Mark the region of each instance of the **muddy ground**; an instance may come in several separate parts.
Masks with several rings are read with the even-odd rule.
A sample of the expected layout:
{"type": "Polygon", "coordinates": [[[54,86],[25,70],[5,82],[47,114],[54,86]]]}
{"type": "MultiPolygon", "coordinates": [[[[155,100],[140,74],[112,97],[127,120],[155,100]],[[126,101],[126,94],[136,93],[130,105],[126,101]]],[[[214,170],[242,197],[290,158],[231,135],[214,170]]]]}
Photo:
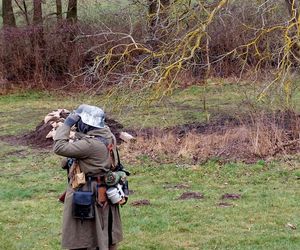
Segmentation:
{"type": "MultiPolygon", "coordinates": [[[[47,134],[51,131],[53,127],[48,123],[44,123],[44,121],[42,121],[36,126],[35,130],[29,132],[21,135],[15,136],[5,136],[1,137],[2,140],[14,145],[21,145],[30,146],[34,148],[41,149],[50,149],[53,145],[53,139],[51,138],[46,138],[47,134]]],[[[119,143],[121,143],[119,136],[120,131],[123,129],[123,125],[116,121],[112,119],[107,118],[106,120],[106,124],[110,127],[111,131],[116,135],[117,141],[119,143]]]]}
{"type": "MultiPolygon", "coordinates": [[[[294,154],[300,152],[300,115],[293,112],[275,112],[277,113],[259,115],[255,117],[236,117],[225,115],[220,115],[208,123],[194,123],[171,127],[163,129],[154,128],[136,129],[124,128],[122,124],[112,119],[107,118],[106,122],[116,136],[118,143],[124,150],[124,154],[131,155],[131,159],[139,157],[139,155],[146,155],[158,162],[174,162],[183,161],[194,164],[204,162],[212,158],[224,161],[242,161],[248,163],[252,163],[262,159],[266,159],[284,154],[294,154]],[[137,138],[136,143],[123,143],[119,136],[120,131],[129,132],[137,138]]],[[[46,139],[46,136],[52,128],[51,125],[41,122],[33,131],[19,136],[6,136],[1,139],[12,144],[25,145],[40,149],[51,149],[53,143],[53,139],[46,139]]]]}

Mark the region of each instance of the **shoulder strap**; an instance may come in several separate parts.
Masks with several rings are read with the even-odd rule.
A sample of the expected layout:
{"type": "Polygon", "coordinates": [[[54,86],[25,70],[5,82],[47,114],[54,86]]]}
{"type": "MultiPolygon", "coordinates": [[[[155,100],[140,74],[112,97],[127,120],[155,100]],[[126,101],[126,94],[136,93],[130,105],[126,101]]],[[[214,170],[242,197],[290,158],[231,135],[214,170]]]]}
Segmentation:
{"type": "Polygon", "coordinates": [[[124,169],[124,168],[120,161],[120,158],[117,146],[116,145],[116,141],[115,137],[112,137],[113,143],[111,143],[109,144],[107,139],[105,138],[99,137],[95,137],[97,138],[103,143],[105,144],[108,150],[111,163],[111,170],[114,171],[121,171],[125,172],[128,177],[130,174],[130,172],[124,169]],[[114,152],[115,150],[116,154],[114,152]]]}
{"type": "Polygon", "coordinates": [[[91,192],[92,191],[91,182],[91,178],[89,175],[88,180],[88,191],[91,192]]]}
{"type": "Polygon", "coordinates": [[[114,170],[116,168],[115,159],[114,153],[113,150],[114,147],[112,143],[108,145],[107,148],[109,152],[109,155],[111,163],[111,170],[114,170]]]}
{"type": "Polygon", "coordinates": [[[95,138],[100,141],[104,144],[105,144],[106,148],[108,145],[109,144],[107,139],[103,137],[99,136],[95,137],[95,138]]]}
{"type": "Polygon", "coordinates": [[[119,153],[117,147],[116,148],[117,158],[118,162],[117,160],[118,164],[119,166],[120,164],[120,160],[119,153]]]}
{"type": "Polygon", "coordinates": [[[119,159],[119,155],[117,150],[115,138],[113,137],[112,136],[113,143],[109,143],[107,139],[103,137],[99,136],[98,136],[94,138],[100,141],[106,146],[108,150],[111,163],[111,170],[115,170],[117,166],[120,161],[119,159]],[[117,164],[116,161],[114,152],[114,148],[116,149],[118,160],[117,164]]]}

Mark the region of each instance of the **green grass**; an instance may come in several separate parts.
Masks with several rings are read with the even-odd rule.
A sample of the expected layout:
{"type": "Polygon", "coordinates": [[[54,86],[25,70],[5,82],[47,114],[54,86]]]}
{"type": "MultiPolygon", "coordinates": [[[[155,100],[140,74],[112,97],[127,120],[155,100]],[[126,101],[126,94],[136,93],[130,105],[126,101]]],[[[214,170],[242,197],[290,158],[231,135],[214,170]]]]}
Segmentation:
{"type": "Polygon", "coordinates": [[[220,165],[216,162],[210,162],[204,166],[184,167],[171,165],[165,166],[144,166],[134,169],[135,173],[131,179],[131,188],[136,191],[130,199],[149,199],[151,203],[149,207],[130,208],[124,209],[123,216],[128,217],[124,224],[128,223],[128,233],[126,240],[130,246],[123,249],[273,249],[297,249],[300,240],[298,230],[293,231],[285,226],[288,222],[299,225],[298,213],[299,195],[299,183],[294,172],[281,163],[270,164],[262,169],[256,165],[250,166],[239,164],[220,165]],[[219,207],[220,197],[225,193],[237,193],[242,195],[241,200],[227,201],[235,206],[225,208],[219,207]],[[181,201],[177,200],[181,193],[188,190],[201,192],[205,195],[203,200],[191,200],[181,201]],[[180,183],[189,184],[190,188],[183,190],[164,188],[166,186],[171,186],[180,183]]]}
{"type": "Polygon", "coordinates": [[[58,158],[49,153],[37,152],[25,147],[12,147],[0,141],[1,153],[1,165],[0,184],[1,188],[0,199],[1,203],[0,207],[0,235],[1,249],[59,249],[60,220],[59,215],[62,211],[62,206],[56,202],[59,193],[63,191],[65,187],[65,177],[63,171],[58,168],[58,158]]]}
{"type": "MultiPolygon", "coordinates": [[[[121,209],[124,233],[124,240],[120,246],[121,250],[157,249],[161,250],[184,249],[298,249],[300,244],[299,217],[300,191],[300,155],[272,162],[260,161],[251,165],[236,163],[220,164],[216,158],[203,165],[174,164],[160,165],[151,161],[145,156],[141,155],[137,160],[137,164],[125,164],[132,173],[129,185],[134,192],[130,197],[129,203],[121,209]],[[204,198],[200,200],[177,200],[186,190],[204,193],[204,198]],[[241,199],[221,201],[221,196],[226,193],[241,194],[241,199]],[[131,203],[145,198],[150,201],[150,206],[133,206],[131,203]],[[231,207],[219,207],[220,202],[231,203],[231,207]],[[287,227],[287,222],[297,226],[295,230],[287,227]],[[187,188],[181,189],[173,187],[183,183],[187,188]]],[[[61,158],[46,150],[41,151],[24,146],[12,145],[0,141],[0,158],[1,162],[0,183],[0,235],[1,249],[60,249],[60,240],[61,220],[63,206],[57,202],[58,196],[64,191],[66,184],[66,173],[59,167],[61,158]]],[[[82,95],[60,96],[54,93],[36,92],[23,92],[0,97],[0,135],[4,136],[21,134],[34,129],[47,113],[56,108],[67,108],[71,110],[83,102],[100,105],[104,105],[102,96],[86,97],[82,95]]],[[[134,101],[116,113],[106,105],[110,115],[130,127],[161,127],[192,122],[203,121],[207,118],[203,112],[204,87],[195,86],[184,90],[176,91],[172,97],[159,104],[143,107],[134,106],[134,101]]],[[[207,112],[213,116],[220,112],[243,110],[243,96],[233,84],[215,84],[211,83],[206,88],[207,112]]],[[[250,85],[248,93],[255,92],[250,85]]],[[[126,154],[121,156],[126,161],[126,154]]]]}
{"type": "MultiPolygon", "coordinates": [[[[108,101],[102,96],[73,95],[67,96],[61,96],[44,92],[29,92],[13,94],[5,96],[0,96],[0,106],[2,107],[1,114],[4,118],[0,126],[0,135],[11,134],[19,134],[34,128],[43,119],[45,115],[53,110],[60,108],[65,108],[72,110],[77,107],[80,103],[86,103],[103,107],[108,112],[108,116],[120,121],[126,127],[136,128],[147,127],[166,127],[194,122],[206,121],[208,114],[216,114],[224,112],[237,110],[237,98],[232,101],[238,92],[232,85],[225,85],[223,88],[215,89],[213,85],[208,87],[195,86],[183,91],[176,91],[172,97],[165,98],[161,103],[157,104],[138,106],[135,99],[128,101],[125,106],[115,111],[114,100],[112,99],[108,101]],[[205,91],[207,110],[203,109],[203,102],[204,91],[205,91]]],[[[240,96],[238,100],[242,100],[240,96]]]]}
{"type": "Polygon", "coordinates": [[[81,94],[76,95],[62,96],[45,92],[28,92],[12,94],[5,96],[0,96],[0,100],[1,114],[4,118],[0,126],[0,135],[11,134],[19,134],[34,128],[42,121],[45,115],[53,110],[60,108],[65,108],[71,111],[81,103],[86,103],[103,107],[108,112],[108,116],[117,120],[122,123],[125,127],[135,128],[148,127],[166,127],[194,122],[201,122],[206,121],[208,116],[211,117],[223,113],[234,112],[239,109],[239,104],[243,99],[237,87],[231,84],[227,84],[218,86],[212,85],[207,87],[199,86],[194,86],[185,90],[177,90],[172,97],[165,97],[162,102],[148,105],[138,106],[135,100],[130,100],[123,106],[115,110],[113,99],[108,100],[103,96],[92,96],[81,94]],[[206,103],[206,110],[203,105],[204,95],[206,103]]]}
{"type": "MultiPolygon", "coordinates": [[[[287,222],[299,226],[300,220],[298,215],[300,198],[300,185],[298,177],[299,169],[295,166],[299,163],[300,158],[294,157],[294,168],[282,162],[275,162],[262,165],[258,163],[253,165],[235,164],[220,165],[216,160],[203,165],[190,166],[186,165],[158,165],[148,161],[144,161],[139,165],[128,165],[127,167],[132,173],[130,180],[130,189],[134,191],[128,204],[121,208],[125,238],[119,249],[296,249],[300,242],[300,234],[299,229],[293,230],[286,227],[287,222]],[[202,192],[205,198],[201,200],[178,200],[179,195],[187,191],[202,192]],[[224,201],[234,206],[224,208],[217,205],[222,201],[221,196],[226,193],[232,193],[241,194],[241,199],[224,201]],[[150,206],[132,206],[131,202],[146,199],[150,201],[150,206]],[[187,187],[181,190],[173,187],[184,183],[187,187]]],[[[6,153],[1,156],[2,165],[0,182],[2,189],[0,197],[0,239],[4,249],[60,249],[60,233],[62,205],[57,202],[57,197],[65,189],[65,172],[58,167],[60,158],[50,153],[37,153],[23,147],[23,157],[13,157],[14,152],[19,149],[0,143],[6,153]]]]}

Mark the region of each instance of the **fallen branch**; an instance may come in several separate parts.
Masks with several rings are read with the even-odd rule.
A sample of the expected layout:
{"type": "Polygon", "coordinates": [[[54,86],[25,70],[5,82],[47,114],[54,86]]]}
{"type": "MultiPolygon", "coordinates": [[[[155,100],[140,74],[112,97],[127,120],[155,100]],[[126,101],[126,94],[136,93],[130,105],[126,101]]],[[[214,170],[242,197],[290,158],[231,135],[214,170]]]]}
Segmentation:
{"type": "Polygon", "coordinates": [[[284,148],[292,145],[298,142],[300,142],[300,137],[299,139],[293,140],[279,146],[278,146],[274,149],[274,153],[271,155],[274,156],[282,150],[284,150],[284,148]]]}
{"type": "Polygon", "coordinates": [[[134,137],[130,134],[126,132],[121,132],[119,137],[121,137],[119,138],[126,142],[131,142],[136,141],[136,138],[134,137]]]}

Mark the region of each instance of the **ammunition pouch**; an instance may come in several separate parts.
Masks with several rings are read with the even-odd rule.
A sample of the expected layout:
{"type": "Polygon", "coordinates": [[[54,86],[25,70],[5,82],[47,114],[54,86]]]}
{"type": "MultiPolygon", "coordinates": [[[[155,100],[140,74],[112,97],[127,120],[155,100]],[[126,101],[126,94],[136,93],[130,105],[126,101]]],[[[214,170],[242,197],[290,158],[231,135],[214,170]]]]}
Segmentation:
{"type": "Polygon", "coordinates": [[[95,198],[94,194],[91,190],[91,182],[90,179],[88,183],[89,185],[89,191],[85,191],[79,190],[74,192],[73,195],[72,212],[73,218],[80,219],[83,223],[83,220],[92,219],[96,218],[95,217],[95,198]]]}
{"type": "Polygon", "coordinates": [[[107,189],[106,185],[102,184],[97,184],[97,204],[101,206],[101,207],[106,205],[107,201],[108,201],[106,193],[107,189]]]}

